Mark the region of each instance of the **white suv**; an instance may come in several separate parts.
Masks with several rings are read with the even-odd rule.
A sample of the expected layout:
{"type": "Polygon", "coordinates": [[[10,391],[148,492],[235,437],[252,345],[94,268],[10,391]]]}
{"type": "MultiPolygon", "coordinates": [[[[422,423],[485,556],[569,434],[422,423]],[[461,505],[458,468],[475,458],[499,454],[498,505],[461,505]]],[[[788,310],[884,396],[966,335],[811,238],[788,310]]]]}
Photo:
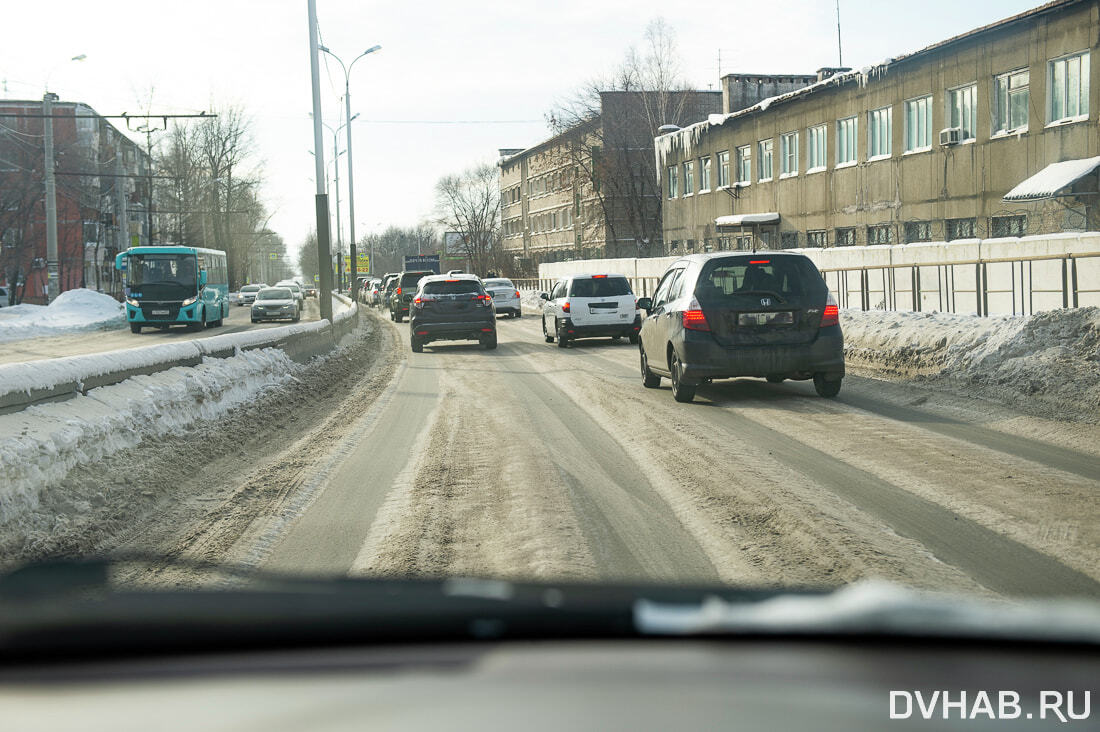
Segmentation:
{"type": "Polygon", "coordinates": [[[641,321],[636,300],[626,276],[614,274],[580,274],[568,276],[556,282],[550,294],[540,292],[540,297],[547,301],[542,313],[543,334],[547,343],[558,341],[558,346],[563,348],[576,338],[609,336],[614,340],[626,336],[633,345],[638,342],[641,321]]]}

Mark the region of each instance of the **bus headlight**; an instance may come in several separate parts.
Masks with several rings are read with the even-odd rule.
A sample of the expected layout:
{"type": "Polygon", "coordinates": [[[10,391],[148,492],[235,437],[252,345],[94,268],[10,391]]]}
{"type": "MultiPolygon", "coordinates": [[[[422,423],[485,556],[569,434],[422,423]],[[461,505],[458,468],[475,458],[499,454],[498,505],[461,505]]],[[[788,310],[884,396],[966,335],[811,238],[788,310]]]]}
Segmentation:
{"type": "Polygon", "coordinates": [[[131,306],[136,307],[140,307],[140,303],[138,300],[131,298],[126,298],[126,303],[131,306]]]}
{"type": "Polygon", "coordinates": [[[196,295],[184,300],[181,304],[181,307],[185,307],[194,304],[198,299],[198,295],[196,295]]]}

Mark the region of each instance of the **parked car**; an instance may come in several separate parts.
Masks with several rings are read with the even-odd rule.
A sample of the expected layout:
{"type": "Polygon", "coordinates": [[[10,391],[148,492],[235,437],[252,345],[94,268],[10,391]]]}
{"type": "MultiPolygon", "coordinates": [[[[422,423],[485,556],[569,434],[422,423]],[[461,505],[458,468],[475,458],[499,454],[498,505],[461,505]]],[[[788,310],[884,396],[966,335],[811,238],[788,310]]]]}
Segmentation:
{"type": "Polygon", "coordinates": [[[0,287],[0,307],[5,307],[9,305],[10,299],[10,294],[6,287],[0,287]]]}
{"type": "Polygon", "coordinates": [[[396,322],[402,322],[405,316],[409,314],[411,303],[418,288],[418,284],[421,279],[427,276],[435,275],[435,272],[417,270],[415,271],[403,271],[396,280],[396,284],[390,296],[389,302],[390,318],[396,322]]]}
{"type": "Polygon", "coordinates": [[[422,352],[424,344],[439,340],[478,340],[485,349],[494,349],[497,345],[496,320],[493,300],[476,276],[467,274],[451,275],[433,275],[422,277],[411,301],[410,320],[411,349],[415,352],[422,352]]]}
{"type": "Polygon", "coordinates": [[[506,278],[484,279],[483,284],[486,291],[493,297],[495,310],[498,314],[506,313],[513,318],[521,317],[521,312],[520,294],[512,281],[506,278]]]}
{"type": "Polygon", "coordinates": [[[264,289],[258,292],[251,308],[251,319],[253,323],[269,320],[289,320],[296,322],[300,320],[301,313],[299,298],[289,287],[277,286],[264,289]]]}
{"type": "Polygon", "coordinates": [[[543,334],[547,343],[556,341],[562,349],[578,338],[609,337],[615,340],[625,336],[632,343],[637,343],[641,323],[635,297],[626,276],[612,274],[579,274],[565,277],[557,282],[550,293],[539,293],[546,302],[542,314],[543,334]]]}
{"type": "Polygon", "coordinates": [[[268,286],[261,283],[259,284],[250,284],[242,286],[238,294],[238,305],[251,305],[255,300],[258,292],[268,286]]]}
{"type": "Polygon", "coordinates": [[[275,287],[284,287],[290,289],[297,299],[299,308],[299,310],[304,310],[305,293],[300,284],[292,280],[284,280],[276,283],[275,287]]]}
{"type": "Polygon", "coordinates": [[[786,379],[812,379],[818,395],[832,398],[839,392],[845,371],[842,334],[837,304],[813,262],[801,254],[775,252],[734,254],[723,252],[687,256],[673,263],[661,278],[652,299],[643,297],[638,304],[647,312],[641,328],[640,367],[644,387],[657,388],[663,377],[670,377],[675,400],[690,403],[699,384],[717,378],[762,377],[775,384],[786,379]]]}

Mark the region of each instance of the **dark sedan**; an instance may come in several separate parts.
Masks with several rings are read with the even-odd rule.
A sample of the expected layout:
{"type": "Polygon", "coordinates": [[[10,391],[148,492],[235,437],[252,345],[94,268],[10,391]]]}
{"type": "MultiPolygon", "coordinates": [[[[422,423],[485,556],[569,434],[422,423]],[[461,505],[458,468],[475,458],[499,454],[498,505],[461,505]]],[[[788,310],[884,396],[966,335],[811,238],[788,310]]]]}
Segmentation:
{"type": "Polygon", "coordinates": [[[439,340],[477,340],[485,349],[492,349],[497,347],[496,316],[492,298],[487,294],[480,280],[474,275],[461,274],[453,276],[437,275],[422,278],[411,303],[410,314],[411,349],[420,353],[426,343],[439,340]]]}
{"type": "Polygon", "coordinates": [[[801,254],[775,252],[738,254],[725,252],[688,256],[673,263],[661,279],[652,299],[643,297],[638,304],[648,313],[641,326],[640,363],[643,384],[651,389],[659,386],[663,376],[671,379],[674,399],[684,402],[692,401],[698,384],[718,378],[762,377],[771,382],[812,379],[818,395],[830,398],[838,394],[845,371],[842,336],[837,305],[813,262],[801,254]]]}

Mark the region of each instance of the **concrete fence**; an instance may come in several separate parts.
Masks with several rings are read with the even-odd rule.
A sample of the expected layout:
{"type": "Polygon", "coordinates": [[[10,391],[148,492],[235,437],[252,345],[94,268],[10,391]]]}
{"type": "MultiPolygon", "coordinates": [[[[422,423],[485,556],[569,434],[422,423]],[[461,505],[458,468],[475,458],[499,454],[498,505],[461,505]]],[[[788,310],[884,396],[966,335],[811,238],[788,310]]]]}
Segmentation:
{"type": "Polygon", "coordinates": [[[98,387],[118,383],[137,375],[154,373],[179,366],[195,366],[205,358],[228,358],[240,351],[264,348],[281,348],[292,360],[302,363],[334,349],[342,338],[356,328],[359,321],[358,308],[348,297],[333,295],[345,306],[335,313],[331,323],[327,320],[193,339],[181,342],[36,361],[0,365],[0,414],[19,411],[35,404],[69,399],[98,387]]]}
{"type": "MultiPolygon", "coordinates": [[[[1018,315],[1068,307],[1100,306],[1100,232],[1085,232],[1011,238],[874,246],[791,250],[807,255],[821,271],[842,308],[954,312],[984,315],[1018,315]]],[[[523,283],[536,290],[549,291],[558,278],[572,273],[613,273],[628,276],[636,295],[651,296],[663,272],[680,257],[641,259],[580,260],[539,265],[539,279],[523,283]]]]}

